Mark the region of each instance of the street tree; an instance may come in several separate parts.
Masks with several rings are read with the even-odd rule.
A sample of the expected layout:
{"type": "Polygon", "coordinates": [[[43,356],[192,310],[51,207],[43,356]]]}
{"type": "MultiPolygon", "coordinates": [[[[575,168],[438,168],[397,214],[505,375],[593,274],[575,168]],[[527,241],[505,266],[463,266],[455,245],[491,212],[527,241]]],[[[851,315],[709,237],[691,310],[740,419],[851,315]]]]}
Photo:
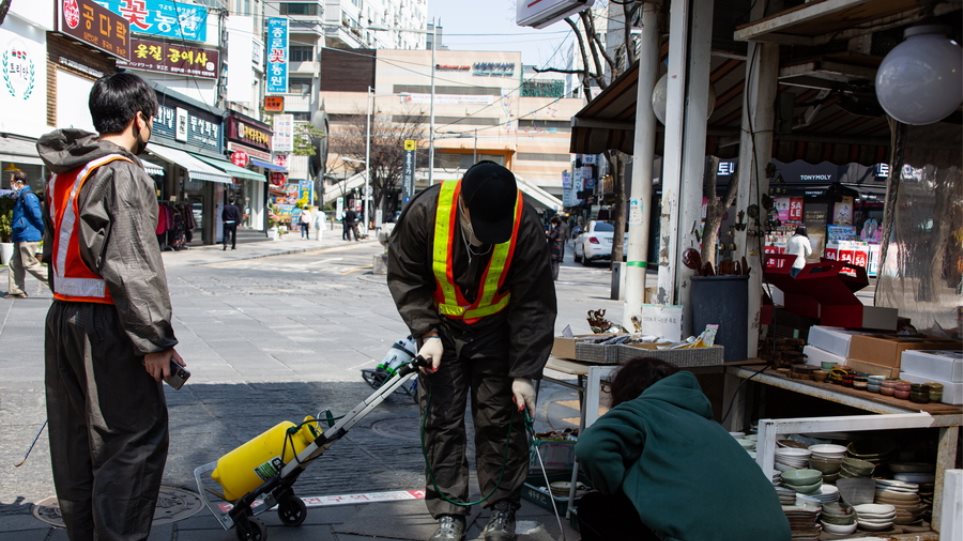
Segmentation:
{"type": "MultiPolygon", "coordinates": [[[[426,136],[422,121],[424,115],[407,113],[399,115],[377,114],[371,116],[370,169],[369,182],[374,203],[373,210],[381,209],[386,216],[396,210],[401,186],[405,155],[404,144],[405,140],[423,140],[426,136]]],[[[367,119],[365,114],[359,113],[354,116],[361,121],[352,123],[346,127],[335,131],[331,135],[331,151],[341,157],[345,166],[352,175],[365,170],[366,159],[367,119]]]]}

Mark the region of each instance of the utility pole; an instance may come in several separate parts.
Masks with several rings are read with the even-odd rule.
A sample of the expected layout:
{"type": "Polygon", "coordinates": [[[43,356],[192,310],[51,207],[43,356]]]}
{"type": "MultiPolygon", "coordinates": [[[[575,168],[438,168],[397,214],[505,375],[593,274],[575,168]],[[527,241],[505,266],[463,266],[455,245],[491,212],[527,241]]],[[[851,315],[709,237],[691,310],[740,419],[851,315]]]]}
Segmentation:
{"type": "Polygon", "coordinates": [[[370,185],[370,161],[371,139],[371,132],[373,101],[373,90],[369,85],[367,99],[367,115],[366,138],[365,171],[364,202],[364,229],[367,233],[367,225],[370,219],[369,215],[370,207],[369,201],[370,201],[369,193],[370,185]]]}
{"type": "Polygon", "coordinates": [[[428,180],[429,186],[433,185],[434,153],[434,136],[435,114],[434,108],[435,96],[435,77],[436,65],[435,54],[437,46],[437,22],[433,18],[432,29],[431,66],[431,71],[429,115],[429,149],[428,180]]]}

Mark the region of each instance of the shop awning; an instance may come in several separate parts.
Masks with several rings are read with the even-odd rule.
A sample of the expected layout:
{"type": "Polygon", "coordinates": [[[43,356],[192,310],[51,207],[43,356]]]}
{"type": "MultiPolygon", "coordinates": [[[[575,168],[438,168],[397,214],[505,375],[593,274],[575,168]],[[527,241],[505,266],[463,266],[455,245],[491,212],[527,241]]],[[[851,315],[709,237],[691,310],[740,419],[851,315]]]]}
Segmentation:
{"type": "Polygon", "coordinates": [[[287,173],[288,171],[287,167],[280,166],[270,162],[265,161],[252,157],[250,159],[251,165],[264,168],[275,172],[282,172],[287,173]]]}
{"type": "Polygon", "coordinates": [[[147,160],[141,159],[141,163],[148,174],[153,175],[157,175],[164,176],[165,172],[164,168],[154,163],[147,160]]]}
{"type": "Polygon", "coordinates": [[[191,179],[195,180],[232,184],[231,176],[216,168],[204,162],[185,151],[161,145],[155,143],[147,147],[148,151],[164,160],[172,163],[186,169],[191,179]]]}
{"type": "Polygon", "coordinates": [[[196,154],[191,154],[202,161],[215,167],[234,178],[252,180],[262,182],[266,182],[264,175],[239,167],[230,162],[224,160],[220,160],[196,154]]]}
{"type": "Polygon", "coordinates": [[[0,162],[8,162],[32,165],[43,165],[42,161],[39,157],[34,141],[16,138],[4,137],[0,137],[0,162]]]}

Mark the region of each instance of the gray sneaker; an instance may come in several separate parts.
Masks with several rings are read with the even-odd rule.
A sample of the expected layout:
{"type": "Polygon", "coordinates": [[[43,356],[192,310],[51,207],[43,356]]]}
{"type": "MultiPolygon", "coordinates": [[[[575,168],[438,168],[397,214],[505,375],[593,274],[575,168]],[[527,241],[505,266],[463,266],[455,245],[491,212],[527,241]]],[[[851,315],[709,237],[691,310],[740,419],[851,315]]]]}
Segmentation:
{"type": "Polygon", "coordinates": [[[434,534],[430,537],[428,541],[462,541],[464,537],[465,521],[464,517],[453,515],[441,515],[438,520],[438,527],[434,534]]]}
{"type": "Polygon", "coordinates": [[[517,505],[507,501],[500,501],[491,507],[491,515],[489,521],[483,531],[484,541],[516,541],[517,537],[515,532],[516,528],[515,510],[517,509],[517,505]]]}

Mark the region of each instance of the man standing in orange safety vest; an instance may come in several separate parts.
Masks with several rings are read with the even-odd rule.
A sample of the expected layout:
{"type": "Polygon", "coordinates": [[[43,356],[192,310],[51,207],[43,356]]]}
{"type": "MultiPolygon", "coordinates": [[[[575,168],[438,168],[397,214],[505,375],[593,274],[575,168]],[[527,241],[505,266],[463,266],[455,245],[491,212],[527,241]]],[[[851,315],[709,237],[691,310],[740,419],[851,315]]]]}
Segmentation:
{"type": "Polygon", "coordinates": [[[552,346],[557,306],[548,247],[539,215],[524,200],[511,171],[491,161],[482,161],[469,168],[461,181],[446,181],[422,191],[406,206],[391,237],[388,252],[388,285],[400,313],[419,344],[419,353],[433,365],[421,375],[419,389],[426,448],[426,504],[439,526],[429,541],[460,541],[464,537],[465,519],[470,510],[464,414],[466,401],[470,396],[475,432],[476,465],[482,502],[492,512],[483,533],[485,541],[515,541],[515,515],[529,460],[523,410],[534,415],[534,380],[540,378],[552,346]]]}
{"type": "Polygon", "coordinates": [[[100,78],[93,86],[88,103],[93,123],[100,135],[74,129],[57,130],[41,137],[36,146],[47,167],[54,172],[46,187],[45,261],[49,262],[54,301],[47,314],[45,333],[46,397],[53,476],[61,513],[71,541],[100,539],[129,540],[148,538],[168,450],[168,415],[161,379],[169,375],[171,362],[185,364],[174,348],[177,343],[171,323],[172,313],[165,273],[155,232],[158,210],[154,184],[136,156],[143,152],[151,135],[153,117],[158,107],[154,91],[137,75],[121,73],[100,78]]]}

